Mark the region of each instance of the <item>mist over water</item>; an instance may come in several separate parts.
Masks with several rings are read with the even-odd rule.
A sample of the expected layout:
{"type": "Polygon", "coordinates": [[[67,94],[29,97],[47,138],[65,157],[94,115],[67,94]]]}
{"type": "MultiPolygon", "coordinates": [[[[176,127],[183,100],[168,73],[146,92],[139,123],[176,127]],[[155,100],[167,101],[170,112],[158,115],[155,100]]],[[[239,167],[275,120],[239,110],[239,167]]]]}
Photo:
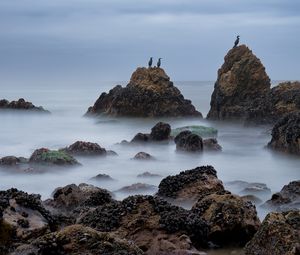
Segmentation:
{"type": "MultiPolygon", "coordinates": [[[[49,110],[52,114],[46,115],[12,112],[0,112],[0,157],[11,155],[29,157],[34,150],[41,147],[57,149],[67,146],[78,140],[96,142],[103,147],[117,152],[118,156],[97,157],[93,158],[77,157],[82,166],[67,169],[55,168],[43,173],[18,173],[6,170],[0,170],[0,190],[15,187],[30,193],[40,193],[43,199],[49,198],[55,188],[73,183],[90,183],[107,189],[111,191],[116,191],[124,186],[139,182],[150,184],[157,186],[163,177],[203,165],[213,165],[217,171],[218,176],[225,184],[229,181],[239,180],[266,183],[273,193],[278,191],[292,180],[300,179],[300,158],[273,152],[264,148],[270,139],[270,128],[256,127],[246,127],[236,124],[221,123],[198,119],[150,119],[104,118],[95,119],[82,117],[88,107],[92,105],[101,93],[108,90],[118,83],[107,82],[93,85],[84,85],[58,84],[46,87],[35,84],[26,86],[20,85],[8,86],[1,89],[1,97],[10,100],[15,100],[22,97],[49,110]],[[128,146],[117,144],[125,139],[130,141],[137,132],[148,132],[160,120],[165,121],[171,124],[172,128],[189,125],[203,125],[218,128],[218,142],[223,147],[223,151],[219,153],[205,152],[199,155],[176,153],[174,143],[158,145],[128,146]],[[149,161],[137,161],[132,159],[136,153],[144,150],[154,156],[157,160],[149,161]],[[97,182],[89,179],[100,173],[110,175],[116,181],[106,182],[97,182]],[[161,178],[138,178],[137,175],[147,171],[161,175],[161,178]]],[[[191,99],[196,107],[205,117],[209,109],[210,96],[213,90],[213,82],[174,82],[186,98],[191,99]]],[[[117,192],[115,197],[120,200],[129,194],[117,192]]],[[[267,213],[258,207],[259,216],[263,217],[267,213]]]]}

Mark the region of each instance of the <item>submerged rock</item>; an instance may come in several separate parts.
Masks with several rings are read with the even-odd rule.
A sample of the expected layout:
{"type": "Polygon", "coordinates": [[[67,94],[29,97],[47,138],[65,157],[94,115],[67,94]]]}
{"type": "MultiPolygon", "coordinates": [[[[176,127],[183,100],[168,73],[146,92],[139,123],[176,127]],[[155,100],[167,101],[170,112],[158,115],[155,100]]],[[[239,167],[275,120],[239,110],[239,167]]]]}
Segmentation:
{"type": "Polygon", "coordinates": [[[280,192],[273,194],[271,199],[266,202],[263,206],[278,211],[284,211],[294,209],[300,209],[300,180],[296,180],[298,181],[293,181],[283,187],[280,192]]]}
{"type": "Polygon", "coordinates": [[[245,245],[253,236],[258,229],[260,225],[255,206],[250,202],[245,200],[238,196],[234,195],[229,192],[219,192],[218,194],[214,193],[204,197],[201,199],[193,206],[192,211],[210,224],[210,231],[208,236],[209,240],[218,245],[233,244],[245,245]]]}
{"type": "Polygon", "coordinates": [[[158,174],[154,174],[150,172],[147,171],[145,172],[136,176],[139,178],[151,178],[162,177],[162,176],[158,174]]]}
{"type": "Polygon", "coordinates": [[[207,243],[208,224],[191,212],[179,207],[171,205],[165,201],[155,197],[138,195],[140,196],[132,196],[125,199],[121,202],[117,202],[98,207],[94,210],[84,215],[79,221],[82,224],[89,226],[99,231],[114,231],[115,234],[121,237],[132,240],[135,244],[147,254],[193,254],[192,252],[198,253],[194,246],[199,246],[207,243]]]}
{"type": "Polygon", "coordinates": [[[35,240],[28,245],[20,245],[12,255],[22,255],[26,254],[35,255],[60,255],[64,254],[81,255],[83,254],[88,255],[98,255],[111,254],[122,255],[126,254],[135,255],[139,255],[143,254],[142,250],[130,242],[119,238],[109,233],[102,233],[88,227],[85,227],[81,225],[71,225],[59,231],[45,235],[35,240]]]}
{"type": "Polygon", "coordinates": [[[203,146],[204,150],[211,151],[222,151],[222,148],[218,143],[217,139],[213,138],[207,138],[209,139],[204,139],[203,142],[203,146]]]}
{"type": "Polygon", "coordinates": [[[5,99],[0,100],[0,110],[8,110],[6,109],[13,110],[23,110],[39,112],[44,113],[51,113],[40,106],[38,107],[34,105],[30,102],[25,101],[23,98],[18,99],[20,100],[8,102],[10,101],[7,100],[5,99]]]}
{"type": "Polygon", "coordinates": [[[187,126],[176,128],[171,130],[171,136],[176,136],[183,131],[191,131],[192,133],[197,135],[203,138],[207,137],[216,137],[218,133],[218,130],[214,128],[210,127],[201,126],[197,125],[193,125],[191,126],[187,126]]]}
{"type": "Polygon", "coordinates": [[[79,164],[77,160],[67,153],[63,151],[60,151],[50,150],[46,148],[41,148],[34,151],[29,160],[29,163],[39,164],[50,165],[57,165],[62,166],[73,165],[77,165],[79,164]]]}
{"type": "Polygon", "coordinates": [[[102,156],[107,154],[107,153],[106,149],[102,148],[99,144],[95,143],[80,141],[78,141],[65,148],[61,149],[61,151],[64,151],[71,155],[88,156],[102,156]]]}
{"type": "Polygon", "coordinates": [[[133,159],[138,160],[151,160],[155,158],[149,154],[145,152],[140,152],[136,154],[133,159]]]}
{"type": "Polygon", "coordinates": [[[244,45],[241,45],[230,50],[225,57],[224,63],[218,71],[218,76],[211,99],[211,107],[207,117],[208,119],[223,120],[242,120],[246,118],[248,109],[251,103],[256,99],[269,93],[270,89],[270,80],[261,61],[253,54],[251,50],[244,45]]]}
{"type": "Polygon", "coordinates": [[[268,145],[269,148],[289,153],[297,154],[300,155],[300,112],[296,113],[292,113],[287,115],[279,120],[275,125],[272,130],[272,138],[268,145]]]}
{"type": "Polygon", "coordinates": [[[251,241],[246,245],[245,250],[245,255],[257,255],[261,254],[266,255],[295,255],[300,254],[300,246],[299,242],[300,238],[300,211],[298,210],[296,211],[291,211],[280,213],[273,212],[268,214],[262,223],[260,227],[256,233],[251,241]]]}
{"type": "Polygon", "coordinates": [[[182,117],[189,116],[202,117],[201,113],[195,109],[190,100],[186,100],[177,88],[173,84],[163,69],[154,67],[156,68],[137,68],[135,72],[132,75],[129,83],[126,87],[122,87],[119,85],[115,87],[107,93],[102,93],[94,105],[87,110],[87,115],[96,115],[103,114],[115,116],[151,117],[182,117]]]}
{"type": "Polygon", "coordinates": [[[180,174],[172,176],[168,176],[161,181],[158,188],[159,188],[157,195],[166,198],[172,199],[179,201],[188,201],[195,202],[199,199],[213,193],[225,191],[222,182],[217,177],[217,173],[215,169],[211,166],[203,166],[193,169],[180,172],[180,174]]]}
{"type": "Polygon", "coordinates": [[[98,181],[114,181],[114,179],[110,176],[106,174],[99,174],[91,178],[91,180],[98,181]]]}
{"type": "Polygon", "coordinates": [[[183,131],[177,135],[174,140],[176,145],[176,150],[182,151],[193,152],[202,152],[203,150],[203,142],[201,137],[195,134],[194,134],[190,131],[183,131]]]}

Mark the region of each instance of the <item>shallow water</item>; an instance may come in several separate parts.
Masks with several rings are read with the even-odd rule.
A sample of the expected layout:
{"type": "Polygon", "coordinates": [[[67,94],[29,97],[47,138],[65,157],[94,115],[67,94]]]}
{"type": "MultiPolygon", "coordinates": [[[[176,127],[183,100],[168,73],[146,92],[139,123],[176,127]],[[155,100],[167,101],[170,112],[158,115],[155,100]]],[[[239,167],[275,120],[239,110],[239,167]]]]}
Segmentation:
{"type": "MultiPolygon", "coordinates": [[[[125,139],[130,140],[137,132],[150,132],[151,127],[159,120],[149,119],[106,118],[96,119],[82,117],[89,106],[93,104],[102,91],[108,91],[115,83],[105,83],[99,85],[72,85],[58,84],[49,86],[36,84],[27,85],[15,84],[7,86],[1,85],[1,98],[12,100],[21,97],[31,101],[36,105],[42,105],[53,113],[49,115],[40,115],[24,113],[0,112],[0,157],[11,155],[29,157],[34,150],[41,147],[56,149],[67,146],[78,140],[96,142],[107,149],[115,150],[120,155],[116,157],[110,156],[103,158],[77,158],[83,166],[70,169],[54,169],[43,174],[21,173],[13,173],[9,171],[0,170],[0,190],[15,187],[28,192],[41,194],[44,199],[48,198],[56,187],[72,183],[78,184],[84,182],[95,184],[113,191],[117,190],[124,186],[139,182],[158,185],[162,178],[151,178],[145,179],[137,178],[137,175],[147,171],[165,176],[198,166],[211,164],[216,168],[219,177],[224,183],[235,180],[266,183],[273,193],[278,191],[286,184],[293,180],[300,179],[300,157],[291,156],[272,152],[264,148],[270,138],[270,128],[261,128],[245,127],[235,124],[212,122],[201,119],[161,119],[170,123],[173,128],[188,125],[204,125],[218,128],[218,140],[223,148],[222,153],[212,153],[206,152],[200,155],[189,155],[176,153],[174,144],[138,146],[126,146],[116,144],[125,139]],[[156,161],[142,162],[136,161],[131,159],[138,151],[146,151],[155,157],[156,161]],[[117,181],[98,183],[89,179],[100,173],[108,174],[117,181]]],[[[186,98],[191,99],[196,108],[206,116],[209,108],[210,96],[213,89],[213,82],[177,82],[176,84],[186,98]]],[[[265,211],[258,207],[258,211],[261,218],[265,215],[265,211]]],[[[128,195],[117,193],[115,198],[120,199],[128,195]]]]}

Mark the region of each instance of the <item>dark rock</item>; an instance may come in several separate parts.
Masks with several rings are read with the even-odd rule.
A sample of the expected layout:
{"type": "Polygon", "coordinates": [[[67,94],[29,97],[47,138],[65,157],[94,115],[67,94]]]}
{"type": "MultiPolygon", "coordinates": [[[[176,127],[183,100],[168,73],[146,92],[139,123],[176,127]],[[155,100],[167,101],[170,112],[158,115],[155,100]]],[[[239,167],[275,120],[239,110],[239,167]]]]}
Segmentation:
{"type": "Polygon", "coordinates": [[[178,201],[189,201],[194,202],[201,198],[213,193],[225,191],[222,183],[217,177],[217,173],[215,169],[211,166],[203,166],[190,170],[183,171],[176,175],[167,177],[162,180],[159,185],[159,189],[157,194],[162,197],[174,199],[178,201]]]}
{"type": "Polygon", "coordinates": [[[23,98],[21,98],[17,101],[13,101],[9,102],[8,100],[4,99],[0,100],[0,109],[3,110],[9,109],[12,110],[25,110],[38,112],[47,113],[51,113],[42,107],[37,107],[30,102],[25,101],[23,98]]]}
{"type": "Polygon", "coordinates": [[[201,113],[195,109],[190,100],[186,100],[177,88],[173,84],[162,68],[138,68],[132,75],[129,84],[124,88],[119,85],[115,87],[107,93],[102,93],[94,105],[88,109],[87,114],[90,115],[96,115],[103,114],[117,116],[150,117],[178,117],[189,116],[202,117],[201,113]]]}
{"type": "Polygon", "coordinates": [[[5,156],[7,157],[0,158],[0,165],[9,166],[15,166],[21,163],[21,162],[20,158],[13,156],[5,156]]]}
{"type": "Polygon", "coordinates": [[[195,134],[194,134],[190,131],[182,131],[182,132],[178,134],[175,138],[176,149],[180,151],[195,152],[199,152],[203,151],[203,142],[201,137],[195,134]]]}
{"type": "Polygon", "coordinates": [[[165,201],[156,197],[155,196],[132,196],[125,199],[121,202],[116,202],[99,207],[83,216],[79,221],[83,224],[101,231],[114,231],[118,236],[132,240],[139,247],[147,254],[188,254],[192,251],[197,252],[195,246],[207,244],[207,239],[208,225],[201,219],[191,212],[179,207],[171,205],[165,201]],[[178,253],[180,251],[183,253],[178,253]]]}
{"type": "Polygon", "coordinates": [[[114,179],[110,176],[106,174],[99,174],[91,178],[91,180],[100,181],[114,181],[114,179]]]}
{"type": "Polygon", "coordinates": [[[80,141],[78,141],[65,148],[61,149],[63,151],[67,152],[67,153],[72,155],[87,156],[102,156],[107,154],[106,150],[99,145],[100,144],[95,143],[80,141]]]}
{"type": "Polygon", "coordinates": [[[260,224],[255,207],[250,201],[244,201],[240,196],[233,195],[227,192],[211,194],[201,199],[193,206],[192,211],[210,224],[209,240],[218,245],[231,244],[236,244],[243,245],[251,239],[259,227],[260,224]]]}
{"type": "Polygon", "coordinates": [[[300,228],[300,211],[298,210],[296,211],[291,211],[280,213],[272,212],[267,215],[263,222],[251,241],[247,244],[244,250],[246,255],[283,255],[281,254],[290,255],[296,255],[300,254],[300,244],[299,246],[300,234],[299,230],[300,228]]]}
{"type": "Polygon", "coordinates": [[[260,60],[253,54],[251,50],[244,45],[241,45],[230,50],[225,57],[225,61],[221,68],[218,71],[218,76],[211,99],[211,107],[207,117],[208,119],[223,120],[244,120],[247,116],[247,112],[250,105],[254,100],[270,92],[270,80],[265,71],[265,69],[260,60]]]}
{"type": "Polygon", "coordinates": [[[151,160],[155,158],[149,154],[145,152],[140,152],[136,154],[133,159],[138,160],[151,160]]]}
{"type": "Polygon", "coordinates": [[[204,150],[213,151],[221,151],[222,149],[222,148],[218,143],[217,139],[213,138],[207,138],[209,139],[204,139],[203,142],[203,146],[204,150]]]}
{"type": "Polygon", "coordinates": [[[129,186],[126,186],[116,191],[117,192],[121,192],[131,194],[135,194],[147,192],[154,192],[156,190],[156,186],[148,184],[142,183],[136,183],[129,186]]]}
{"type": "Polygon", "coordinates": [[[35,240],[28,245],[19,246],[13,254],[14,255],[62,255],[66,254],[79,255],[85,254],[86,255],[107,255],[111,254],[122,255],[128,254],[133,255],[140,255],[144,253],[136,246],[130,242],[116,237],[112,234],[108,233],[101,233],[88,227],[85,227],[81,225],[71,225],[59,231],[45,235],[35,240]]]}
{"type": "Polygon", "coordinates": [[[272,130],[272,138],[268,145],[269,148],[289,153],[297,154],[300,155],[300,112],[296,113],[292,113],[287,115],[279,120],[275,125],[272,130]]]}
{"type": "Polygon", "coordinates": [[[131,143],[139,143],[148,142],[150,138],[150,135],[148,134],[139,133],[134,136],[134,137],[131,141],[131,143]]]}
{"type": "Polygon", "coordinates": [[[137,175],[138,178],[150,178],[163,177],[160,175],[151,173],[147,171],[141,174],[137,175]]]}
{"type": "Polygon", "coordinates": [[[79,164],[76,159],[67,153],[63,151],[60,151],[50,150],[46,148],[41,148],[34,151],[29,160],[29,163],[37,164],[54,165],[59,165],[63,166],[70,165],[75,165],[79,164]]]}
{"type": "Polygon", "coordinates": [[[284,211],[292,209],[300,209],[300,180],[296,181],[293,181],[283,187],[281,191],[272,195],[272,198],[266,202],[263,206],[264,207],[270,208],[273,210],[280,211],[284,211]]]}
{"type": "Polygon", "coordinates": [[[118,156],[118,155],[115,151],[111,150],[107,150],[106,153],[106,155],[111,156],[118,156]]]}
{"type": "Polygon", "coordinates": [[[170,137],[171,130],[171,126],[167,123],[159,122],[151,129],[150,138],[153,141],[159,141],[168,140],[170,137]]]}

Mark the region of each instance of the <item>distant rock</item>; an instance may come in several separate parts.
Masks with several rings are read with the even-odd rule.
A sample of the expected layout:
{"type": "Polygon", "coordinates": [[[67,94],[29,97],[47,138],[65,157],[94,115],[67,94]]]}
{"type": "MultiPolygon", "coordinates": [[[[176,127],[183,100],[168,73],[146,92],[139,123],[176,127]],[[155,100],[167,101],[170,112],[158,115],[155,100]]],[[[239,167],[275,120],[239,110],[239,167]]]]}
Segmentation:
{"type": "Polygon", "coordinates": [[[0,158],[0,167],[1,165],[4,166],[8,167],[11,166],[16,166],[20,164],[23,164],[28,163],[28,159],[21,157],[10,156],[6,156],[2,158],[0,158]]]}
{"type": "Polygon", "coordinates": [[[91,180],[98,181],[114,181],[114,179],[110,176],[106,174],[99,174],[91,178],[91,180]]]}
{"type": "Polygon", "coordinates": [[[267,255],[296,255],[300,254],[300,243],[299,245],[300,235],[299,231],[300,227],[300,211],[298,210],[296,211],[291,211],[280,213],[272,212],[267,215],[263,221],[260,227],[254,236],[246,246],[244,250],[245,250],[245,255],[256,255],[260,254],[267,255]]]}
{"type": "Polygon", "coordinates": [[[124,187],[116,191],[117,192],[121,192],[129,194],[137,194],[147,192],[154,192],[156,190],[156,186],[148,184],[142,183],[137,183],[127,186],[124,187]]]}
{"type": "Polygon", "coordinates": [[[241,197],[234,195],[229,192],[219,192],[218,194],[214,193],[206,196],[201,199],[193,206],[192,211],[197,215],[208,222],[210,226],[210,231],[208,236],[209,240],[218,245],[233,244],[235,243],[243,246],[251,239],[258,229],[260,225],[255,206],[251,202],[243,200],[241,197]]]}
{"type": "Polygon", "coordinates": [[[218,133],[218,130],[214,128],[210,127],[195,125],[191,125],[193,126],[185,126],[177,128],[171,130],[171,136],[175,137],[176,136],[181,132],[184,131],[191,131],[192,133],[197,135],[203,138],[209,138],[216,137],[218,133]]]}
{"type": "Polygon", "coordinates": [[[249,48],[244,45],[241,45],[230,50],[225,57],[225,61],[221,68],[218,71],[218,76],[211,99],[211,107],[207,117],[208,119],[221,120],[243,120],[246,118],[248,109],[251,103],[256,99],[270,92],[270,80],[261,61],[255,56],[249,48]]]}
{"type": "Polygon", "coordinates": [[[95,143],[80,141],[76,141],[76,142],[69,146],[65,148],[61,149],[61,151],[64,151],[68,153],[68,154],[82,156],[103,156],[107,154],[107,153],[106,149],[102,148],[99,144],[95,143]]]}
{"type": "Polygon", "coordinates": [[[190,131],[183,131],[177,135],[174,140],[176,145],[176,150],[180,151],[193,152],[202,152],[203,150],[203,141],[201,137],[195,134],[194,134],[190,131]]]}
{"type": "Polygon", "coordinates": [[[73,165],[77,165],[79,164],[77,160],[67,153],[63,151],[60,151],[50,150],[46,148],[41,148],[34,151],[29,160],[29,163],[34,164],[52,165],[67,166],[73,165]]]}
{"type": "Polygon", "coordinates": [[[211,151],[222,151],[222,148],[220,144],[219,146],[217,139],[213,138],[207,138],[209,139],[204,139],[203,142],[203,146],[204,150],[211,151]]]}
{"type": "Polygon", "coordinates": [[[135,72],[132,75],[129,83],[126,87],[122,87],[119,85],[115,87],[107,93],[102,93],[94,105],[87,110],[87,115],[98,115],[102,114],[114,116],[150,117],[187,117],[189,116],[202,117],[201,113],[197,111],[190,101],[185,99],[178,89],[173,84],[163,69],[154,67],[155,68],[137,68],[135,72]]]}
{"type": "Polygon", "coordinates": [[[263,206],[264,207],[269,208],[273,210],[280,211],[284,211],[294,209],[300,209],[300,180],[296,180],[298,181],[293,181],[283,187],[281,191],[272,195],[272,198],[266,202],[263,206]]]}
{"type": "Polygon", "coordinates": [[[300,155],[300,112],[296,113],[292,113],[287,115],[279,120],[275,125],[272,130],[272,138],[270,142],[268,143],[268,147],[272,149],[289,153],[300,155]]]}
{"type": "Polygon", "coordinates": [[[217,178],[217,173],[215,169],[211,166],[203,166],[190,170],[183,171],[176,175],[167,177],[162,180],[159,185],[159,189],[157,195],[166,198],[177,201],[186,201],[195,202],[200,199],[210,194],[220,192],[225,190],[222,181],[217,178]]]}
{"type": "Polygon", "coordinates": [[[136,154],[133,159],[138,160],[152,160],[155,158],[149,154],[145,152],[140,152],[136,154]]]}
{"type": "Polygon", "coordinates": [[[162,177],[162,176],[158,174],[154,174],[150,172],[147,171],[145,172],[136,176],[139,178],[151,178],[162,177]]]}
{"type": "Polygon", "coordinates": [[[51,113],[42,107],[40,106],[38,107],[34,105],[30,102],[25,101],[23,98],[18,99],[20,100],[8,102],[10,101],[7,100],[5,99],[0,100],[0,110],[22,110],[39,112],[44,113],[51,113]]]}

